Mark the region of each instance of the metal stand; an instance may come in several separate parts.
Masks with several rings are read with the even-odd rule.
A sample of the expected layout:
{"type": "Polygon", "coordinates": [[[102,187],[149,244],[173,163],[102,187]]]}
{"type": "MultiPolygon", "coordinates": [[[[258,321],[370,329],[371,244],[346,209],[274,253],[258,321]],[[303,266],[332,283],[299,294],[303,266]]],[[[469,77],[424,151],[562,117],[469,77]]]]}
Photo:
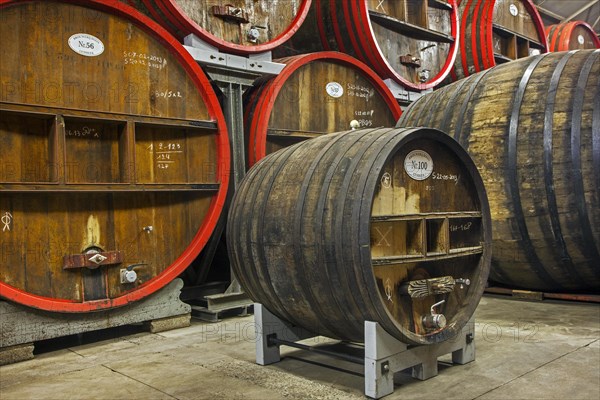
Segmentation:
{"type": "Polygon", "coordinates": [[[256,303],[254,307],[255,322],[257,331],[256,352],[256,362],[261,365],[273,364],[280,361],[280,346],[285,345],[332,356],[356,363],[364,364],[365,390],[365,395],[372,398],[377,399],[392,393],[394,389],[394,374],[412,367],[412,376],[422,381],[438,375],[437,357],[451,353],[453,363],[462,365],[475,360],[474,328],[474,317],[469,321],[458,335],[451,339],[437,344],[418,346],[410,346],[399,341],[384,331],[378,323],[365,320],[364,358],[341,353],[334,352],[300,344],[295,342],[319,335],[314,334],[280,319],[272,314],[263,305],[256,303]]]}
{"type": "MultiPolygon", "coordinates": [[[[278,75],[286,65],[272,62],[270,52],[244,57],[229,54],[221,53],[214,47],[192,34],[184,38],[184,46],[196,61],[203,66],[205,71],[212,81],[220,90],[222,94],[222,105],[228,129],[232,160],[230,184],[226,201],[221,217],[213,234],[206,248],[207,252],[202,259],[199,268],[203,270],[208,270],[212,264],[217,246],[225,229],[227,212],[234,193],[244,176],[246,171],[243,117],[243,93],[252,86],[255,80],[265,75],[278,75]]],[[[228,310],[241,309],[244,314],[252,302],[243,291],[237,279],[231,270],[231,283],[224,293],[204,296],[206,307],[193,307],[196,316],[204,320],[213,322],[218,320],[218,314],[228,310]]]]}

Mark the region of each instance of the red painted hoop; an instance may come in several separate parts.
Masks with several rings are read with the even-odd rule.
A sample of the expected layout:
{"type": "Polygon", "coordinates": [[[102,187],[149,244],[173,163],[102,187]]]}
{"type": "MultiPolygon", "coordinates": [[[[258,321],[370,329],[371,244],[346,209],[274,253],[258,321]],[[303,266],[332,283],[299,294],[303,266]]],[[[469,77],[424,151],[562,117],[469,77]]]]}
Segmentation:
{"type": "Polygon", "coordinates": [[[592,37],[592,41],[596,48],[600,48],[600,40],[591,26],[587,23],[583,21],[572,21],[564,24],[549,25],[546,29],[546,33],[549,45],[549,51],[554,52],[565,51],[569,51],[570,38],[574,29],[579,26],[590,32],[592,37]],[[553,28],[555,32],[551,32],[553,28]]]}
{"type": "Polygon", "coordinates": [[[455,62],[458,50],[459,42],[459,28],[458,7],[455,0],[447,0],[452,7],[451,16],[451,34],[455,39],[450,48],[449,54],[444,65],[438,74],[425,83],[416,84],[407,80],[395,71],[385,58],[375,37],[368,9],[367,1],[363,0],[358,3],[359,11],[359,15],[366,28],[368,28],[369,35],[359,35],[359,38],[363,44],[367,46],[364,50],[369,54],[373,54],[377,61],[377,64],[373,66],[381,76],[391,78],[405,87],[415,90],[425,90],[433,88],[437,86],[447,77],[455,62]]]}
{"type": "MultiPolygon", "coordinates": [[[[180,7],[175,0],[156,0],[152,3],[156,3],[164,15],[163,19],[159,14],[154,15],[157,20],[171,23],[187,35],[193,33],[208,43],[220,49],[236,54],[244,54],[257,53],[269,51],[279,46],[289,39],[299,28],[305,20],[310,8],[312,0],[303,0],[293,21],[286,30],[269,42],[253,46],[246,46],[233,43],[224,40],[212,34],[203,28],[190,18],[180,7]],[[164,21],[165,17],[167,21],[164,21]]],[[[148,3],[147,8],[152,8],[148,3]]],[[[171,33],[177,36],[176,32],[171,33]]]]}
{"type": "Polygon", "coordinates": [[[285,82],[297,69],[315,60],[329,60],[358,68],[375,87],[389,105],[395,120],[401,116],[402,112],[397,101],[378,75],[364,63],[346,54],[337,52],[326,51],[290,57],[285,59],[287,64],[280,74],[268,82],[263,90],[267,95],[260,97],[255,107],[254,117],[250,123],[250,128],[248,134],[249,139],[248,158],[249,165],[252,166],[261,159],[266,156],[266,146],[267,130],[270,117],[275,101],[285,82]]]}

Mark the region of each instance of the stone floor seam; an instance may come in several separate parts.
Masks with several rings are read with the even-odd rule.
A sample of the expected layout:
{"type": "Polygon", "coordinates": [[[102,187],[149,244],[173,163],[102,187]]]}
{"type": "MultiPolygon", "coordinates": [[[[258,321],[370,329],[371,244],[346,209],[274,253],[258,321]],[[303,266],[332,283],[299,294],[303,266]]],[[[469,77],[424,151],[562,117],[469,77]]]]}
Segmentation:
{"type": "Polygon", "coordinates": [[[99,364],[103,367],[106,368],[111,371],[122,376],[137,382],[148,387],[166,395],[175,400],[179,400],[178,398],[155,387],[137,379],[133,377],[123,373],[108,366],[103,364],[99,364]]]}
{"type": "Polygon", "coordinates": [[[579,350],[589,346],[598,340],[593,340],[593,341],[584,345],[578,347],[573,350],[563,354],[555,358],[540,365],[539,366],[516,377],[507,381],[500,385],[481,394],[475,397],[470,400],[476,400],[486,395],[519,379],[540,369],[547,365],[552,363],[573,353],[579,350]]]}

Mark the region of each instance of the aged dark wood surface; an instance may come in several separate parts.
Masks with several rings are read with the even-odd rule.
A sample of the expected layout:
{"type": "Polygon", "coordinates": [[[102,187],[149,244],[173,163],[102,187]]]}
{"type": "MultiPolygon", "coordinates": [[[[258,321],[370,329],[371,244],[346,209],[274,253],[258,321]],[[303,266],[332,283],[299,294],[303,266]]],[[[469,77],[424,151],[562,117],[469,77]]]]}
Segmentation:
{"type": "Polygon", "coordinates": [[[566,53],[551,53],[506,64],[457,82],[413,103],[400,119],[399,126],[425,125],[441,129],[454,137],[468,150],[482,174],[489,197],[493,223],[494,250],[491,279],[515,288],[545,291],[598,291],[600,283],[600,257],[598,252],[600,241],[600,51],[583,50],[566,53]],[[430,104],[448,104],[452,106],[433,108],[430,104]]]}
{"type": "Polygon", "coordinates": [[[443,341],[455,335],[472,315],[485,286],[490,265],[490,218],[484,189],[476,169],[460,145],[441,132],[423,128],[407,129],[371,128],[326,135],[288,147],[267,156],[251,169],[235,196],[228,223],[228,239],[232,264],[240,281],[253,299],[262,303],[279,316],[293,323],[324,335],[357,341],[363,340],[364,320],[378,321],[390,333],[403,341],[422,344],[443,341]],[[421,298],[405,295],[405,284],[417,280],[434,280],[443,277],[469,280],[471,285],[456,285],[443,293],[435,289],[421,298]],[[412,151],[428,152],[430,175],[417,180],[409,176],[405,164],[412,151]],[[436,312],[444,314],[448,322],[445,328],[427,329],[422,322],[433,304],[445,300],[436,312]]]}

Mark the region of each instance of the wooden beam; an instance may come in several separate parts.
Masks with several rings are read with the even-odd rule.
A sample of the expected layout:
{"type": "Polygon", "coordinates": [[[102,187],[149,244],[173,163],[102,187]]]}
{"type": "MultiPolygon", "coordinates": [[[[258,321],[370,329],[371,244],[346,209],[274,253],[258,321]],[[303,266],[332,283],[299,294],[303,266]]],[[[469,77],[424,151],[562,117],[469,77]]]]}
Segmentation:
{"type": "Polygon", "coordinates": [[[593,6],[598,4],[598,1],[596,0],[591,0],[589,3],[582,7],[574,13],[568,17],[562,20],[561,22],[567,22],[574,18],[593,6]]]}

